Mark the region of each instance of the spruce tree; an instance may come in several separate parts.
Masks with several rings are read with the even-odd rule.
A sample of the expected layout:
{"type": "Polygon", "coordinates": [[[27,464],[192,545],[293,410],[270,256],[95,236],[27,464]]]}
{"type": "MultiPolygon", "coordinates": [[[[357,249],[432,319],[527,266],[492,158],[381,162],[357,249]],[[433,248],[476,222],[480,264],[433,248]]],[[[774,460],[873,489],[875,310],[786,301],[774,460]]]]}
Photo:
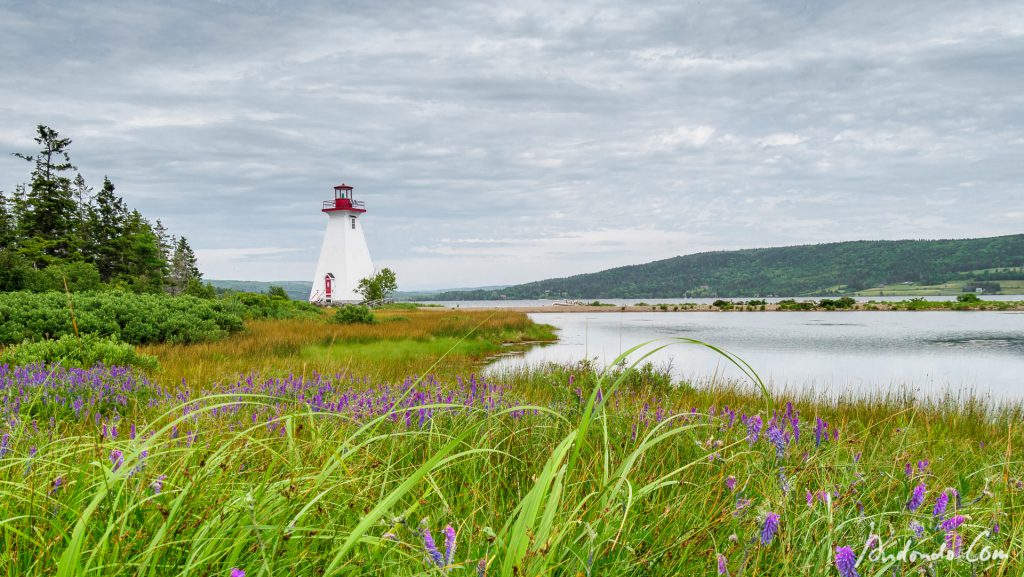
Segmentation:
{"type": "Polygon", "coordinates": [[[171,262],[168,289],[173,294],[180,294],[186,291],[191,283],[201,283],[202,275],[197,266],[197,259],[186,238],[182,236],[177,242],[171,262]]]}
{"type": "Polygon", "coordinates": [[[115,187],[109,179],[105,177],[102,188],[97,192],[89,209],[89,243],[94,249],[93,260],[100,272],[103,282],[109,282],[120,276],[128,274],[127,253],[131,248],[131,241],[127,238],[129,213],[124,202],[115,192],[115,187]]]}
{"type": "Polygon", "coordinates": [[[61,138],[57,131],[43,125],[38,125],[35,141],[42,149],[34,155],[15,153],[15,156],[35,164],[28,192],[25,198],[25,208],[19,222],[19,234],[25,238],[34,238],[45,242],[35,244],[42,247],[42,254],[32,255],[38,267],[55,258],[59,259],[68,257],[73,245],[70,239],[77,209],[73,198],[71,180],[66,174],[75,169],[71,162],[67,150],[71,143],[70,138],[61,138]]]}

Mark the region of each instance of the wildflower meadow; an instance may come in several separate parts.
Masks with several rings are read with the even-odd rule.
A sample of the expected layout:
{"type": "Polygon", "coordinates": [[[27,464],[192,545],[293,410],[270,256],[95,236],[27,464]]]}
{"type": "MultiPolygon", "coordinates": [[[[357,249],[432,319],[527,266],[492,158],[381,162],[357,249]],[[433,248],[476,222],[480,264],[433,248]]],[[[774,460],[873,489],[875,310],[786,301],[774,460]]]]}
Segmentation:
{"type": "MultiPolygon", "coordinates": [[[[196,382],[118,366],[0,365],[0,534],[4,540],[0,569],[11,575],[208,575],[213,576],[430,575],[503,576],[568,575],[1019,575],[1022,567],[1024,468],[1019,459],[1021,406],[988,404],[968,398],[924,401],[896,394],[867,398],[827,398],[773,394],[741,359],[721,350],[725,360],[746,371],[749,382],[691,385],[621,364],[603,370],[584,363],[485,376],[430,370],[397,378],[311,371],[273,375],[254,372],[196,382]]],[[[638,364],[654,344],[628,353],[638,364]]],[[[689,341],[662,344],[707,346],[689,341]]]]}

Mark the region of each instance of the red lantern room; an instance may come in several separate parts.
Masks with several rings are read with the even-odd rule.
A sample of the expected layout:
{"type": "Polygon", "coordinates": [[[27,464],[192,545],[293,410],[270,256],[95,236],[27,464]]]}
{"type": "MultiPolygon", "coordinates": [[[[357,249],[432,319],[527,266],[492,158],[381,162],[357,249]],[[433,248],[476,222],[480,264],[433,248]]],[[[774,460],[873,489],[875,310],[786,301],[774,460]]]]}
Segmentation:
{"type": "Polygon", "coordinates": [[[362,213],[366,211],[364,202],[353,200],[353,187],[343,184],[333,187],[334,193],[334,200],[324,201],[322,212],[328,213],[336,211],[346,211],[362,213]]]}

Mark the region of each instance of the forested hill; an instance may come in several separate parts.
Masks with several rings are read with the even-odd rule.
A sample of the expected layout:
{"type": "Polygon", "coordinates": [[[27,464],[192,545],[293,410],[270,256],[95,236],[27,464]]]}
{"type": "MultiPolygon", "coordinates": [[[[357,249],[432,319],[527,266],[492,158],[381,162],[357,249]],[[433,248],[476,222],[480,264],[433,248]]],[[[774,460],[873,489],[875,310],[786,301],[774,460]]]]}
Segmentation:
{"type": "Polygon", "coordinates": [[[944,240],[859,241],[797,246],[700,253],[569,277],[545,280],[494,290],[455,291],[437,294],[432,300],[456,300],[560,298],[586,299],[607,298],[641,298],[787,296],[834,294],[905,282],[930,285],[950,281],[991,281],[1024,278],[1024,234],[988,238],[944,240]]]}

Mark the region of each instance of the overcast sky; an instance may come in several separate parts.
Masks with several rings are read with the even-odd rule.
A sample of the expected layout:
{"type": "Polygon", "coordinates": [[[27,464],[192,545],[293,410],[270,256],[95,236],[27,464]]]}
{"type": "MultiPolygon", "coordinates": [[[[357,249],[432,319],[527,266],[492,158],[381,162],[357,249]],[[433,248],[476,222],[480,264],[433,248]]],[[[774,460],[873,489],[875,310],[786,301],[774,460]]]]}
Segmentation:
{"type": "MultiPolygon", "coordinates": [[[[35,125],[45,123],[73,139],[72,158],[93,187],[107,174],[130,205],[191,240],[207,279],[311,280],[326,220],[319,209],[334,185],[346,181],[367,204],[364,226],[375,264],[395,268],[402,289],[510,284],[711,250],[863,239],[971,237],[1021,233],[1024,223],[1024,2],[708,1],[561,3],[550,1],[497,3],[212,1],[178,2],[0,1],[0,152],[32,151],[35,125]]],[[[5,155],[0,160],[0,190],[28,180],[26,163],[5,155]]]]}

